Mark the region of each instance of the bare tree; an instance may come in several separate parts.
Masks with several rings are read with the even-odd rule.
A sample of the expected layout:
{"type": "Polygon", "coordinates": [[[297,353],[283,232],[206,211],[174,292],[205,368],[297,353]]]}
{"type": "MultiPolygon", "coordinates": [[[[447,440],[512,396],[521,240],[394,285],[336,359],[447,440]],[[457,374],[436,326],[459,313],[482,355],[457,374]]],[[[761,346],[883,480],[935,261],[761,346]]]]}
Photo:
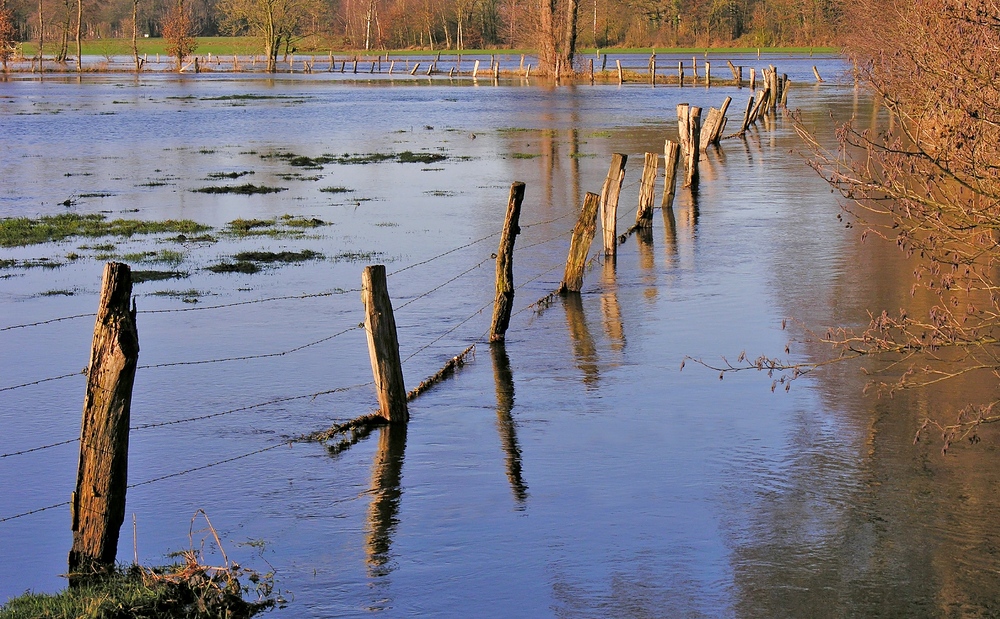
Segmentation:
{"type": "Polygon", "coordinates": [[[312,12],[316,0],[222,0],[217,7],[222,14],[222,25],[225,30],[233,34],[249,34],[256,37],[262,44],[267,61],[266,72],[275,72],[277,68],[277,58],[282,40],[289,40],[298,35],[299,23],[312,12]]]}
{"type": "MultiPolygon", "coordinates": [[[[835,328],[819,339],[840,348],[843,358],[867,358],[876,372],[886,366],[903,370],[898,377],[875,382],[884,391],[925,387],[976,376],[996,384],[1000,374],[1000,80],[1000,4],[995,0],[855,0],[850,7],[851,30],[845,45],[859,77],[889,114],[889,123],[862,131],[851,122],[839,129],[840,152],[826,152],[799,121],[796,126],[815,151],[814,166],[848,201],[849,224],[864,226],[863,236],[881,236],[918,261],[912,290],[925,289],[935,300],[926,314],[891,308],[873,308],[871,324],[862,331],[835,328]]],[[[981,425],[1000,421],[1000,399],[969,404],[953,421],[927,420],[924,427],[936,427],[943,435],[945,448],[960,437],[975,440],[981,425]]],[[[724,371],[750,369],[784,372],[782,379],[792,379],[825,363],[790,364],[764,357],[720,368],[724,371]]]]}
{"type": "Polygon", "coordinates": [[[5,74],[8,70],[8,63],[14,53],[16,41],[16,30],[14,24],[14,18],[12,9],[6,8],[6,2],[0,5],[0,58],[5,74]]]}
{"type": "Polygon", "coordinates": [[[179,0],[164,18],[162,25],[163,36],[168,41],[167,54],[177,59],[177,71],[182,71],[184,58],[192,54],[198,46],[192,32],[192,22],[190,13],[183,0],[179,0]]]}

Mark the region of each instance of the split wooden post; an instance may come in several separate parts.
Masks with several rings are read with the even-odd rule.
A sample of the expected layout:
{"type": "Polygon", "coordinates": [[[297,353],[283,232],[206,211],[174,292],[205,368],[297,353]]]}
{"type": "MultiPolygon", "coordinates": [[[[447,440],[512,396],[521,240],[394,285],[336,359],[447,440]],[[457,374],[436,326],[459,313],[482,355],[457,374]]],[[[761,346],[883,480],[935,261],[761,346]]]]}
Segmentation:
{"type": "Polygon", "coordinates": [[[686,104],[679,104],[677,108],[679,133],[684,156],[685,170],[685,178],[684,187],[696,187],[698,183],[698,162],[700,157],[701,107],[693,107],[686,104]]]}
{"type": "Polygon", "coordinates": [[[676,176],[680,152],[680,145],[670,140],[666,140],[664,149],[665,159],[665,178],[664,191],[661,206],[664,210],[672,208],[676,189],[676,176]]]}
{"type": "Polygon", "coordinates": [[[108,262],[103,271],[102,286],[87,375],[87,388],[82,417],[79,460],[76,489],[71,502],[73,543],[68,559],[71,587],[85,583],[91,575],[113,568],[116,558],[120,528],[124,520],[127,483],[127,465],[131,399],[139,350],[138,337],[135,320],[136,309],[131,297],[132,285],[130,267],[124,263],[108,262]]]}
{"type": "Polygon", "coordinates": [[[739,74],[738,74],[736,66],[730,61],[732,60],[726,60],[727,64],[731,71],[733,75],[733,79],[738,81],[739,79],[739,74]]]}
{"type": "Polygon", "coordinates": [[[362,274],[362,299],[365,309],[364,329],[366,333],[371,363],[380,409],[380,415],[393,424],[405,423],[408,419],[406,395],[400,361],[396,327],[390,298],[387,290],[385,265],[372,265],[365,268],[362,274]]]}
{"type": "Polygon", "coordinates": [[[564,277],[559,289],[559,294],[574,293],[579,293],[582,287],[583,276],[589,250],[596,232],[597,216],[600,203],[600,196],[587,191],[581,212],[573,231],[571,243],[564,273],[564,277]]]}
{"type": "Polygon", "coordinates": [[[496,262],[496,292],[493,317],[490,332],[490,342],[504,341],[506,331],[509,325],[514,297],[513,272],[512,268],[514,244],[517,235],[520,231],[518,224],[522,201],[524,196],[525,186],[524,182],[514,182],[511,186],[504,224],[500,239],[496,262]]]}
{"type": "Polygon", "coordinates": [[[731,102],[731,97],[726,97],[720,109],[710,108],[701,135],[702,135],[700,145],[703,150],[708,146],[714,144],[718,144],[725,126],[726,120],[726,113],[731,102]]]}
{"type": "Polygon", "coordinates": [[[658,169],[659,157],[657,153],[653,153],[645,152],[644,165],[641,181],[638,206],[635,225],[641,228],[651,228],[655,193],[656,174],[658,169]]]}
{"type": "Polygon", "coordinates": [[[608,175],[603,185],[600,202],[604,250],[605,256],[616,256],[617,248],[617,210],[620,192],[624,180],[627,155],[620,153],[613,153],[608,175]]]}
{"type": "Polygon", "coordinates": [[[781,90],[780,104],[782,108],[787,108],[788,87],[789,83],[789,79],[787,74],[782,74],[781,81],[782,85],[781,90]]]}

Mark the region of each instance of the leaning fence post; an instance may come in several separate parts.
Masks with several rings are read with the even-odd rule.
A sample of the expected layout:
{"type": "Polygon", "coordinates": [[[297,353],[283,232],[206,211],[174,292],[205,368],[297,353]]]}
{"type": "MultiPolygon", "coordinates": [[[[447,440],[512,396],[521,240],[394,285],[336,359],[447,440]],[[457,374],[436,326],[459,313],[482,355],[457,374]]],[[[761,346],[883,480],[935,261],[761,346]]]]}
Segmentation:
{"type": "Polygon", "coordinates": [[[656,174],[658,167],[659,158],[658,154],[646,152],[644,160],[644,166],[640,186],[639,200],[635,224],[638,227],[643,227],[647,228],[652,227],[652,217],[655,192],[656,174]]]}
{"type": "Polygon", "coordinates": [[[665,140],[665,182],[661,208],[665,210],[672,208],[676,189],[676,176],[679,159],[680,149],[679,144],[669,140],[665,140]]]}
{"type": "Polygon", "coordinates": [[[73,543],[68,559],[71,587],[86,582],[88,576],[112,568],[115,562],[120,528],[124,520],[127,482],[127,465],[131,399],[139,350],[134,300],[130,308],[132,285],[130,269],[125,263],[110,262],[105,265],[87,376],[87,386],[81,426],[79,463],[76,488],[71,500],[73,543]]]}
{"type": "Polygon", "coordinates": [[[402,374],[396,328],[391,302],[387,289],[385,265],[372,265],[365,268],[362,274],[362,298],[365,309],[365,328],[373,373],[380,409],[380,415],[391,423],[405,423],[408,419],[408,413],[405,388],[402,374]]]}
{"type": "Polygon", "coordinates": [[[525,184],[521,182],[515,182],[511,185],[504,226],[502,231],[497,254],[496,273],[496,292],[493,317],[490,332],[490,342],[504,341],[506,331],[509,325],[514,296],[513,275],[512,269],[514,244],[517,235],[520,231],[518,224],[521,206],[524,196],[525,184]]]}
{"type": "Polygon", "coordinates": [[[605,256],[615,256],[617,251],[617,210],[620,193],[624,178],[627,155],[619,153],[613,153],[608,175],[603,185],[600,203],[605,256]]]}
{"type": "Polygon", "coordinates": [[[579,293],[582,287],[583,275],[589,250],[596,232],[597,215],[601,197],[588,191],[585,196],[584,204],[577,222],[574,228],[563,280],[559,289],[560,294],[571,292],[579,293]]]}

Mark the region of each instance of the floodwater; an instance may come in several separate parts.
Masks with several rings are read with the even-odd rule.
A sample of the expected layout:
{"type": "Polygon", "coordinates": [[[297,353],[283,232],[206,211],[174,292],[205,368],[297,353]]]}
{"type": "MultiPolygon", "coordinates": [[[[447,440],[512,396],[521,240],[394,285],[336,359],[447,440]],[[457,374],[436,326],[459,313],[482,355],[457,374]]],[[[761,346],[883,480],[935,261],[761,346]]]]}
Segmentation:
{"type": "MultiPolygon", "coordinates": [[[[652,234],[629,237],[614,263],[598,262],[586,274],[582,295],[531,306],[558,287],[575,217],[586,191],[599,192],[613,151],[629,154],[619,231],[634,218],[642,156],[676,137],[675,104],[717,105],[731,95],[730,129],[750,94],[732,87],[546,86],[534,82],[413,78],[359,80],[330,75],[238,76],[219,73],[188,76],[31,77],[0,83],[0,217],[104,212],[109,218],[192,219],[215,228],[217,242],[171,241],[167,235],[82,239],[0,250],[2,260],[60,262],[59,268],[13,266],[0,272],[0,600],[27,591],[57,591],[71,540],[68,502],[75,479],[80,414],[93,317],[13,327],[95,311],[103,261],[128,258],[136,269],[176,270],[187,277],[135,284],[141,353],[132,406],[128,502],[118,559],[162,565],[168,553],[188,548],[191,517],[201,508],[211,519],[231,559],[273,576],[288,605],[271,616],[614,617],[995,616],[999,611],[996,434],[942,454],[937,435],[912,440],[925,415],[946,420],[966,403],[989,400],[993,387],[970,378],[956,387],[880,399],[862,394],[866,379],[856,364],[840,363],[793,381],[789,392],[760,372],[720,375],[696,363],[763,355],[817,362],[833,355],[807,332],[867,324],[867,310],[925,309],[931,300],[910,296],[912,263],[839,219],[839,199],[805,163],[791,124],[780,116],[704,155],[698,192],[679,189],[673,212],[655,212],[652,234]],[[414,386],[474,342],[475,353],[455,376],[411,402],[407,429],[380,430],[341,451],[288,440],[375,409],[359,293],[361,269],[368,263],[386,263],[408,388],[414,386]],[[505,348],[484,345],[493,300],[493,261],[511,182],[527,183],[514,259],[516,306],[505,348]],[[232,275],[204,269],[241,251],[320,251],[325,259],[232,275]],[[405,152],[445,154],[432,163],[324,164],[319,170],[296,167],[274,153],[316,156],[405,152]],[[286,215],[324,221],[301,235],[230,237],[221,232],[228,221],[286,215]],[[194,188],[244,182],[287,188],[281,193],[245,196],[195,193],[194,188]],[[175,252],[169,264],[151,263],[141,252],[175,252]],[[212,180],[208,175],[246,171],[238,180],[212,180]]],[[[878,122],[865,95],[834,79],[847,69],[838,59],[763,57],[794,79],[789,102],[831,147],[835,121],[878,122]],[[814,85],[813,63],[830,82],[814,85]]]]}

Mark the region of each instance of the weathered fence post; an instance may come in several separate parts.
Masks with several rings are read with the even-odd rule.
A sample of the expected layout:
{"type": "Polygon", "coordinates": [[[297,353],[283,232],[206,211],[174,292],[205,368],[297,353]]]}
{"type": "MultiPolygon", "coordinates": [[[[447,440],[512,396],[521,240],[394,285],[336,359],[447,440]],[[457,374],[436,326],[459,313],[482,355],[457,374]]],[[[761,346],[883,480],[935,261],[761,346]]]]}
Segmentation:
{"type": "Polygon", "coordinates": [[[525,186],[524,182],[514,182],[511,186],[504,225],[500,239],[496,262],[496,292],[493,317],[490,332],[490,342],[503,341],[509,324],[514,298],[513,274],[512,269],[514,244],[517,235],[520,231],[518,224],[522,201],[524,196],[525,186]]]}
{"type": "Polygon", "coordinates": [[[676,174],[679,160],[680,150],[679,144],[670,140],[666,140],[664,149],[665,155],[665,180],[664,191],[661,206],[664,210],[672,208],[676,189],[676,174]]]}
{"type": "Polygon", "coordinates": [[[749,89],[756,91],[756,69],[751,67],[750,71],[749,84],[749,89]]]}
{"type": "Polygon", "coordinates": [[[478,77],[478,72],[480,63],[481,62],[477,59],[474,64],[472,75],[473,79],[478,77]]]}
{"type": "Polygon", "coordinates": [[[601,196],[601,216],[605,256],[615,256],[617,251],[617,209],[619,197],[625,174],[625,167],[627,160],[627,155],[619,153],[613,153],[608,175],[603,186],[601,196]]]}
{"type": "Polygon", "coordinates": [[[677,108],[678,118],[678,126],[685,163],[685,178],[684,187],[696,187],[698,183],[698,163],[700,156],[700,141],[701,125],[700,121],[701,107],[693,107],[686,104],[679,104],[677,108]]]}
{"type": "Polygon", "coordinates": [[[755,99],[752,94],[749,98],[747,106],[743,118],[740,129],[737,135],[744,137],[751,120],[751,115],[754,105],[755,99]]]}
{"type": "Polygon", "coordinates": [[[601,196],[587,191],[581,212],[573,231],[571,243],[563,278],[559,291],[560,295],[569,292],[579,293],[582,288],[583,274],[588,253],[596,232],[597,215],[601,196]]]}
{"type": "Polygon", "coordinates": [[[678,74],[679,86],[683,87],[684,83],[684,74],[683,65],[682,61],[678,61],[678,74]]]}
{"type": "Polygon", "coordinates": [[[619,59],[616,59],[616,63],[618,76],[618,81],[619,85],[623,85],[624,79],[623,70],[619,59]]]}
{"type": "Polygon", "coordinates": [[[822,82],[824,81],[821,77],[819,72],[818,71],[817,66],[814,65],[812,68],[814,74],[817,82],[822,82]]]}
{"type": "Polygon", "coordinates": [[[640,228],[648,228],[652,227],[652,218],[655,193],[656,174],[658,167],[659,157],[657,153],[652,153],[646,152],[644,159],[644,166],[641,180],[638,206],[635,225],[640,228]]]}
{"type": "Polygon", "coordinates": [[[364,323],[381,416],[394,424],[407,422],[408,417],[405,388],[401,367],[396,329],[391,302],[387,289],[385,265],[372,265],[365,268],[362,274],[362,298],[365,309],[365,319],[364,323]]]}
{"type": "Polygon", "coordinates": [[[710,62],[706,60],[705,63],[705,86],[707,87],[711,86],[711,66],[710,62]]]}
{"type": "Polygon", "coordinates": [[[68,560],[71,586],[82,584],[90,576],[113,567],[116,557],[120,528],[124,519],[127,483],[127,465],[131,399],[139,350],[134,301],[130,307],[132,285],[130,269],[125,263],[110,262],[105,265],[87,376],[87,388],[82,418],[77,482],[71,503],[73,542],[68,560]]]}
{"type": "Polygon", "coordinates": [[[592,86],[595,82],[594,63],[594,59],[590,58],[589,61],[589,81],[592,86]]]}

